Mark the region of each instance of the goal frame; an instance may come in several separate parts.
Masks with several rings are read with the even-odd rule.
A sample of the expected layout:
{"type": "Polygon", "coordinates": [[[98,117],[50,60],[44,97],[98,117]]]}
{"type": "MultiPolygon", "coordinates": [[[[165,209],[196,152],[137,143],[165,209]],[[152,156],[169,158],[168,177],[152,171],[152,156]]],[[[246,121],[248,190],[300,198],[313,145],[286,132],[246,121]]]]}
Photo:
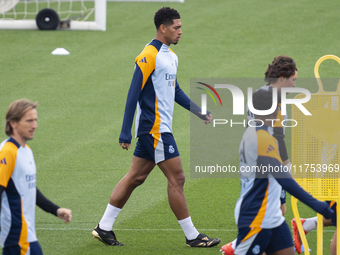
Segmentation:
{"type": "MultiPolygon", "coordinates": [[[[94,0],[95,6],[95,12],[94,10],[95,20],[93,21],[84,21],[70,20],[70,27],[66,30],[97,30],[106,31],[106,10],[107,6],[105,0],[94,0]]],[[[35,19],[20,20],[4,19],[0,19],[0,29],[5,29],[16,30],[14,29],[23,30],[37,30],[38,28],[35,19]]]]}

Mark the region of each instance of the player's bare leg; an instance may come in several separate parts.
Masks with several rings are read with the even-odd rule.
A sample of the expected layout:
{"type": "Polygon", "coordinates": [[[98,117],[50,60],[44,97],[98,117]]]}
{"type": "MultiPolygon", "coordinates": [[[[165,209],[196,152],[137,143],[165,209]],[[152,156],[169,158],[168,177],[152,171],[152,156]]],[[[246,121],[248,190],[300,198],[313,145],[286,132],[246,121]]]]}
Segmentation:
{"type": "Polygon", "coordinates": [[[294,247],[291,247],[287,248],[277,251],[271,254],[274,255],[295,255],[294,247]]]}
{"type": "Polygon", "coordinates": [[[126,175],[121,179],[114,189],[110,197],[110,201],[102,218],[100,222],[92,232],[92,236],[107,245],[116,246],[123,246],[124,244],[117,241],[115,234],[112,230],[112,226],[116,218],[123,207],[129,198],[135,188],[142,184],[145,180],[156,164],[152,161],[141,158],[133,156],[132,163],[130,169],[126,175]]]}
{"type": "Polygon", "coordinates": [[[126,175],[120,180],[112,192],[109,203],[114,206],[119,208],[123,208],[123,207],[131,195],[134,189],[143,183],[149,174],[155,166],[154,162],[146,159],[133,156],[131,165],[130,169],[126,175]]]}
{"type": "Polygon", "coordinates": [[[220,243],[221,240],[216,238],[210,238],[204,234],[197,231],[192,222],[189,213],[185,197],[183,188],[185,180],[185,176],[183,170],[180,158],[179,156],[158,163],[158,165],[164,174],[167,178],[168,182],[168,198],[170,206],[183,230],[185,234],[186,238],[186,245],[192,247],[212,247],[220,243]]]}
{"type": "Polygon", "coordinates": [[[181,220],[189,217],[189,213],[183,189],[185,180],[185,176],[183,170],[181,162],[179,155],[178,157],[172,158],[158,163],[159,167],[167,178],[168,182],[168,197],[169,203],[171,208],[178,220],[181,220]]]}

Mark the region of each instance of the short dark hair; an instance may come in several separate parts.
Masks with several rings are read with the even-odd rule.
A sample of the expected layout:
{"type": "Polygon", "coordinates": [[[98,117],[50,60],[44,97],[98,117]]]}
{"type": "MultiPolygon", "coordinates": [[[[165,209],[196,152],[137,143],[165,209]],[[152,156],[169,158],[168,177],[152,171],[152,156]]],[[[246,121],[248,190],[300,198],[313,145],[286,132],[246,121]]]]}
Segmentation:
{"type": "MultiPolygon", "coordinates": [[[[258,110],[267,110],[271,108],[273,103],[273,101],[272,88],[271,88],[267,90],[261,89],[259,89],[253,93],[252,97],[253,103],[254,108],[258,110]]],[[[279,92],[277,94],[277,103],[279,104],[281,101],[281,96],[279,92]]]]}
{"type": "Polygon", "coordinates": [[[267,84],[273,84],[281,77],[288,78],[294,75],[297,70],[296,64],[294,60],[291,57],[283,55],[282,55],[275,57],[271,64],[268,64],[268,67],[265,73],[265,79],[264,79],[267,84]]]}
{"type": "Polygon", "coordinates": [[[27,99],[20,99],[11,103],[8,109],[6,114],[5,133],[9,136],[13,134],[13,130],[11,125],[10,124],[11,121],[19,122],[28,110],[34,109],[38,106],[38,102],[33,102],[27,99]]]}
{"type": "Polygon", "coordinates": [[[154,23],[156,27],[157,31],[161,24],[162,24],[166,26],[168,25],[172,25],[174,23],[173,20],[176,19],[180,19],[180,15],[177,10],[173,9],[169,7],[163,7],[156,12],[154,16],[154,23]]]}

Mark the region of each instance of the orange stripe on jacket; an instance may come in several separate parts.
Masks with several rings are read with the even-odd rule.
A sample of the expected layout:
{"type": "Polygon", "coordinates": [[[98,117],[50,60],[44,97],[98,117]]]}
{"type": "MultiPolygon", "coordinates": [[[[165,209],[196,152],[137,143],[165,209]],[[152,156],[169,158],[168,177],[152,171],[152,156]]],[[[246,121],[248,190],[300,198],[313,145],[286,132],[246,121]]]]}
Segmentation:
{"type": "Polygon", "coordinates": [[[161,118],[160,114],[158,110],[158,106],[157,97],[155,97],[155,120],[152,128],[149,133],[152,134],[159,133],[160,126],[161,122],[161,118]]]}
{"type": "Polygon", "coordinates": [[[158,53],[158,51],[154,46],[150,45],[149,45],[144,48],[144,49],[141,54],[136,57],[135,62],[139,67],[143,75],[143,79],[141,89],[143,89],[145,84],[147,80],[155,69],[156,63],[156,57],[158,53]]]}
{"type": "Polygon", "coordinates": [[[0,160],[4,161],[0,164],[0,185],[6,188],[11,177],[15,167],[17,154],[18,148],[17,146],[10,142],[7,142],[3,147],[0,152],[0,160]]]}
{"type": "Polygon", "coordinates": [[[161,135],[160,133],[153,133],[152,136],[153,134],[154,142],[154,148],[155,150],[157,146],[161,135]]]}
{"type": "MultiPolygon", "coordinates": [[[[22,226],[19,240],[19,244],[21,248],[20,254],[23,255],[25,255],[26,254],[29,247],[29,243],[27,242],[28,230],[26,221],[24,217],[24,215],[22,212],[22,218],[21,223],[22,221],[22,226]]],[[[21,210],[23,213],[22,199],[21,201],[21,210]]]]}
{"type": "Polygon", "coordinates": [[[329,205],[330,208],[337,202],[333,200],[332,199],[329,205]]]}
{"type": "Polygon", "coordinates": [[[258,149],[258,156],[262,156],[274,158],[278,160],[282,163],[281,157],[280,157],[278,148],[277,143],[275,138],[273,137],[265,130],[260,129],[260,130],[257,131],[258,149]]]}
{"type": "MultiPolygon", "coordinates": [[[[149,45],[144,48],[144,49],[141,54],[136,57],[135,62],[139,67],[140,68],[143,75],[143,79],[141,89],[143,89],[146,82],[152,73],[155,69],[156,63],[156,57],[158,53],[158,51],[153,45],[149,45]]],[[[157,133],[159,133],[160,123],[160,114],[158,111],[158,104],[156,96],[155,98],[155,119],[154,124],[150,132],[150,134],[157,133]]]]}
{"type": "Polygon", "coordinates": [[[264,199],[263,200],[260,208],[256,216],[253,221],[250,225],[251,230],[247,235],[242,241],[242,242],[248,239],[255,234],[259,233],[262,230],[261,225],[265,215],[268,201],[268,189],[269,185],[267,185],[267,186],[264,199]]]}

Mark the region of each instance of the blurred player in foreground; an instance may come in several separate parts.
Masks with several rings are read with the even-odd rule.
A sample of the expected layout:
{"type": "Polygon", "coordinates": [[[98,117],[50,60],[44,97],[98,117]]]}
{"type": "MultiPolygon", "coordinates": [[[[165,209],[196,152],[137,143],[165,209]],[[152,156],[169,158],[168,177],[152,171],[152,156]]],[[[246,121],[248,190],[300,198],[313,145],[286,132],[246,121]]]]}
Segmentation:
{"type": "MultiPolygon", "coordinates": [[[[236,204],[235,211],[235,220],[238,227],[238,233],[235,252],[236,255],[261,254],[265,251],[267,255],[273,254],[278,255],[295,255],[294,248],[290,231],[280,208],[280,197],[282,188],[320,214],[329,219],[335,213],[329,207],[327,203],[317,200],[304,190],[292,179],[288,170],[284,168],[279,152],[276,139],[272,136],[271,125],[271,120],[276,118],[278,110],[276,109],[273,113],[265,115],[259,115],[255,114],[255,118],[247,128],[242,138],[239,150],[240,158],[240,168],[241,194],[236,204]]],[[[273,104],[273,98],[272,91],[258,90],[253,95],[253,104],[254,108],[261,111],[270,109],[273,104]]]]}
{"type": "MultiPolygon", "coordinates": [[[[308,218],[306,219],[302,218],[300,219],[304,230],[306,234],[313,230],[317,229],[317,217],[311,217],[313,218],[308,218]]],[[[326,201],[334,212],[334,215],[330,218],[332,219],[327,219],[323,218],[323,225],[326,226],[333,226],[337,227],[337,216],[336,218],[337,203],[334,201],[326,201]]],[[[302,243],[298,230],[297,225],[295,217],[291,222],[293,230],[294,236],[294,243],[297,253],[299,254],[301,253],[301,249],[302,243]]],[[[330,246],[330,254],[332,255],[336,255],[337,235],[337,231],[335,228],[335,232],[332,238],[330,246]]]]}
{"type": "Polygon", "coordinates": [[[26,143],[34,137],[34,133],[37,127],[37,110],[38,102],[34,103],[26,99],[13,101],[7,110],[5,132],[10,137],[0,144],[0,184],[1,206],[1,245],[3,249],[3,254],[22,255],[38,255],[43,254],[39,243],[36,236],[35,225],[35,210],[36,204],[45,211],[53,214],[61,219],[65,222],[71,221],[71,210],[59,207],[46,198],[39,190],[36,186],[36,167],[32,151],[26,143]]]}
{"type": "Polygon", "coordinates": [[[154,22],[157,30],[155,38],[149,43],[135,60],[135,69],[127,99],[122,129],[119,140],[120,146],[127,150],[131,148],[131,129],[134,115],[137,105],[136,123],[136,136],[138,140],[134,153],[130,169],[126,175],[121,179],[112,192],[109,203],[101,220],[92,233],[93,237],[109,245],[124,245],[116,240],[112,227],[116,218],[135,188],[143,183],[156,164],[164,174],[168,181],[168,198],[170,206],[184,232],[186,239],[186,245],[192,247],[211,247],[220,243],[220,239],[210,238],[204,234],[197,231],[190,217],[183,189],[185,177],[176,143],[172,133],[172,121],[175,102],[200,117],[206,124],[211,122],[212,118],[211,114],[201,115],[201,109],[189,99],[179,86],[177,79],[177,72],[178,60],[177,56],[168,46],[178,43],[182,33],[180,16],[177,11],[168,7],[163,7],[155,13],[154,22]]]}
{"type": "MultiPolygon", "coordinates": [[[[297,69],[295,61],[291,57],[283,55],[275,57],[271,64],[268,64],[268,67],[265,73],[265,80],[266,84],[258,89],[267,91],[273,88],[277,88],[278,92],[281,92],[281,87],[296,87],[295,81],[297,78],[297,69]]],[[[288,155],[286,145],[284,140],[285,134],[285,129],[281,122],[287,119],[287,115],[281,115],[281,103],[279,105],[278,113],[272,129],[269,130],[276,139],[278,143],[279,151],[281,159],[283,163],[287,168],[291,169],[291,164],[288,155]]],[[[234,241],[222,246],[221,250],[223,254],[229,255],[233,255],[236,243],[236,238],[234,241]]],[[[284,216],[286,212],[286,194],[285,190],[282,190],[280,198],[282,215],[284,216]]],[[[248,120],[254,120],[254,114],[247,108],[247,112],[248,120]]]]}

